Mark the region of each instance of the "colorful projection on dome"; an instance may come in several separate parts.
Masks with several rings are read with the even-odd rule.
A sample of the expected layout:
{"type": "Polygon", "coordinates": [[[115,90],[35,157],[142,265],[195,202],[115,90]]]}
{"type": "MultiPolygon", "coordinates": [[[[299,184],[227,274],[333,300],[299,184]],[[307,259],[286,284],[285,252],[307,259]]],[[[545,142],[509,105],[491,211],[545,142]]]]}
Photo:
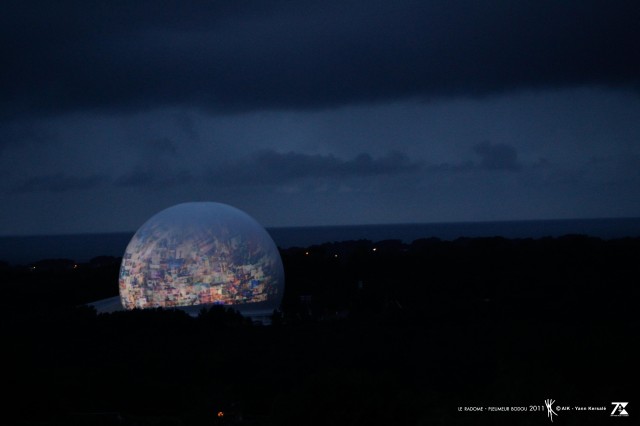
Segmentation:
{"type": "Polygon", "coordinates": [[[284,275],[282,263],[276,246],[264,228],[243,212],[227,205],[216,203],[186,203],[169,208],[155,215],[138,230],[127,247],[120,270],[120,293],[122,304],[126,309],[141,308],[189,306],[207,304],[240,305],[260,302],[278,309],[284,289],[284,275]]]}

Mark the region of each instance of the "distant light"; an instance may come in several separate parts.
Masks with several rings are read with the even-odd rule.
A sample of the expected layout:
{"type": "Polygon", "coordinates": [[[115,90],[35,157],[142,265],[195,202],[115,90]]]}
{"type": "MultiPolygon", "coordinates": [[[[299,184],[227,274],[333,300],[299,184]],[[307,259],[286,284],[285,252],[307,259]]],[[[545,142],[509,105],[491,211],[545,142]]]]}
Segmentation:
{"type": "Polygon", "coordinates": [[[371,250],[374,252],[378,251],[377,250],[377,248],[375,247],[371,250]]]}
{"type": "Polygon", "coordinates": [[[309,251],[307,251],[306,250],[305,255],[309,255],[309,251]]]}
{"type": "Polygon", "coordinates": [[[74,264],[73,268],[76,269],[78,268],[78,265],[76,264],[74,264]]]}
{"type": "Polygon", "coordinates": [[[338,258],[338,255],[336,254],[335,253],[334,258],[338,258]]]}
{"type": "Polygon", "coordinates": [[[220,418],[224,416],[224,413],[221,411],[220,410],[217,414],[217,418],[218,417],[220,418]]]}

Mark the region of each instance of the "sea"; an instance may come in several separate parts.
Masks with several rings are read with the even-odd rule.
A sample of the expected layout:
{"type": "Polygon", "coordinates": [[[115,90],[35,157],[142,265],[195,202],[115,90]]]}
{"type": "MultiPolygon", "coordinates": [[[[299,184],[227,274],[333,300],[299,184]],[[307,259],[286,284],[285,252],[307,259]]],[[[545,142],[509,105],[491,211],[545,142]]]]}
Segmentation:
{"type": "MultiPolygon", "coordinates": [[[[400,240],[406,243],[423,238],[437,238],[443,240],[483,237],[526,238],[560,237],[566,235],[585,235],[605,239],[613,239],[629,237],[640,237],[640,218],[611,218],[607,219],[577,219],[477,222],[364,225],[301,227],[274,227],[267,230],[279,248],[305,247],[327,243],[354,240],[369,240],[374,242],[386,240],[400,240]]],[[[45,259],[71,259],[81,263],[99,256],[122,256],[134,232],[117,233],[78,234],[70,235],[9,236],[0,237],[0,261],[13,265],[24,265],[45,259]]]]}

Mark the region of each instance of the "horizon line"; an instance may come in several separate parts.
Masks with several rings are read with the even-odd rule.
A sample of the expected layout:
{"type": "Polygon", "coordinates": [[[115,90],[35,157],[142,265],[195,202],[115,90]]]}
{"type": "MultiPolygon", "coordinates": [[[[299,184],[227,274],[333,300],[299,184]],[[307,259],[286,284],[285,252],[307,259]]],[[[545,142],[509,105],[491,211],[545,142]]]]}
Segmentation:
{"type": "MultiPolygon", "coordinates": [[[[471,220],[447,221],[419,222],[399,222],[377,223],[343,224],[328,224],[320,225],[264,226],[265,230],[276,229],[342,228],[355,227],[400,226],[435,225],[487,224],[504,223],[548,222],[565,222],[588,221],[617,220],[640,220],[640,216],[623,216],[621,217],[602,217],[580,218],[562,218],[540,219],[521,219],[491,220],[479,220],[475,221],[471,220]]],[[[69,236],[98,235],[135,234],[136,230],[125,230],[121,231],[103,231],[81,232],[62,232],[30,234],[0,234],[0,238],[61,237],[69,236]]]]}

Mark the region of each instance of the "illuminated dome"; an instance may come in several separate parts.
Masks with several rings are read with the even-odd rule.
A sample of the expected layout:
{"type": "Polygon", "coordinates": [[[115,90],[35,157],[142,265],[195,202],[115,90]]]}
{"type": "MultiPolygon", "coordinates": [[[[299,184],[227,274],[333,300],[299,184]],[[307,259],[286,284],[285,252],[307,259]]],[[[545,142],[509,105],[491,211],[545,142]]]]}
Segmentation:
{"type": "Polygon", "coordinates": [[[197,202],[175,205],[156,214],[140,227],[128,245],[121,264],[119,285],[121,302],[124,308],[184,307],[213,304],[232,305],[241,311],[254,307],[260,309],[275,309],[279,307],[284,288],[284,273],[281,259],[276,246],[265,229],[245,213],[228,205],[211,202],[197,202]]]}

